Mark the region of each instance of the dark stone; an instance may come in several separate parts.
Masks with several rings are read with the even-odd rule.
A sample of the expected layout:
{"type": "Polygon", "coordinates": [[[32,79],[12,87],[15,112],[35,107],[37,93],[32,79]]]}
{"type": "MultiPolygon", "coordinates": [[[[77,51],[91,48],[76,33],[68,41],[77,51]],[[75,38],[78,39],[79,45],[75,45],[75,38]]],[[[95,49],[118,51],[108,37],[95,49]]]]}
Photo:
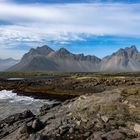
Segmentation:
{"type": "Polygon", "coordinates": [[[4,132],[0,132],[0,139],[8,135],[10,133],[6,131],[4,132]]]}
{"type": "Polygon", "coordinates": [[[114,131],[111,131],[107,133],[102,135],[102,139],[105,140],[117,140],[124,139],[124,135],[117,130],[112,130],[114,131]]]}
{"type": "Polygon", "coordinates": [[[84,135],[84,137],[89,137],[91,134],[91,132],[86,132],[84,135]]]}
{"type": "Polygon", "coordinates": [[[98,131],[100,132],[96,132],[89,136],[86,140],[103,140],[101,136],[102,134],[102,132],[98,131]]]}
{"type": "Polygon", "coordinates": [[[47,136],[44,136],[39,134],[35,134],[33,135],[28,139],[31,140],[49,140],[47,136]]]}
{"type": "Polygon", "coordinates": [[[74,133],[74,128],[72,127],[69,129],[69,133],[74,133]]]}
{"type": "Polygon", "coordinates": [[[62,135],[69,131],[70,127],[67,125],[63,126],[62,125],[59,129],[60,131],[61,136],[62,135]]]}
{"type": "Polygon", "coordinates": [[[47,104],[45,105],[40,108],[40,115],[44,115],[47,111],[54,107],[58,105],[60,105],[60,103],[52,103],[54,104],[49,104],[51,105],[47,104]]]}
{"type": "Polygon", "coordinates": [[[127,128],[120,128],[119,131],[121,133],[127,137],[131,139],[138,137],[137,136],[137,135],[134,131],[127,128]]]}
{"type": "Polygon", "coordinates": [[[8,117],[5,119],[1,121],[0,122],[0,126],[3,127],[11,125],[16,122],[24,119],[30,118],[36,116],[29,110],[27,110],[22,113],[17,113],[8,117]]]}
{"type": "Polygon", "coordinates": [[[28,110],[24,111],[24,112],[20,114],[20,118],[24,118],[22,119],[27,118],[34,117],[35,115],[29,110],[28,110]]]}
{"type": "Polygon", "coordinates": [[[44,129],[44,126],[43,121],[42,123],[39,119],[35,119],[37,120],[34,120],[32,124],[32,128],[34,131],[38,131],[42,129],[43,127],[44,129]]]}
{"type": "Polygon", "coordinates": [[[110,123],[106,123],[104,126],[104,128],[106,132],[111,131],[112,127],[110,123]]]}

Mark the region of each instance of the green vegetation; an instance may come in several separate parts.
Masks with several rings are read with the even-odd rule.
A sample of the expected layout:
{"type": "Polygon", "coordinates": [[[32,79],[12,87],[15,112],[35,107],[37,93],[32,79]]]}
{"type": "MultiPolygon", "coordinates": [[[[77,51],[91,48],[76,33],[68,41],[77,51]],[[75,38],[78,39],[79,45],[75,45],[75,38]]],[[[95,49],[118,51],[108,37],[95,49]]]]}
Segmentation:
{"type": "Polygon", "coordinates": [[[21,78],[25,78],[32,77],[30,78],[34,77],[47,76],[53,76],[62,75],[62,76],[65,74],[61,73],[47,72],[0,72],[0,78],[15,78],[16,77],[21,78]]]}
{"type": "Polygon", "coordinates": [[[97,72],[43,72],[45,71],[41,72],[41,71],[39,72],[0,72],[0,78],[10,78],[14,77],[23,78],[30,77],[51,76],[69,76],[77,78],[80,77],[109,77],[107,78],[112,77],[123,77],[121,76],[128,77],[140,77],[140,72],[123,72],[113,73],[97,72]]]}

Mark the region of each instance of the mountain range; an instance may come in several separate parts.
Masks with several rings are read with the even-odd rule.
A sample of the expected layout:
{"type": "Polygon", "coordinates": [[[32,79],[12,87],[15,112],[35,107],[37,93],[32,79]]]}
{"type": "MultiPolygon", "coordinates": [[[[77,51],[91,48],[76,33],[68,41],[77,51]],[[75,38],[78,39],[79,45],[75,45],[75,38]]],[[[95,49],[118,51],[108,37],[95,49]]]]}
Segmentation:
{"type": "Polygon", "coordinates": [[[93,55],[89,55],[79,54],[74,54],[70,52],[67,49],[63,48],[58,49],[60,50],[55,51],[46,45],[45,45],[41,47],[37,47],[36,49],[33,48],[27,53],[23,56],[20,62],[8,69],[8,71],[44,71],[65,72],[100,72],[98,71],[105,72],[111,72],[132,71],[139,71],[140,69],[140,53],[134,45],[130,47],[122,49],[120,49],[116,52],[111,55],[107,56],[102,59],[99,58],[93,55]]]}
{"type": "Polygon", "coordinates": [[[0,59],[0,71],[3,71],[18,63],[19,61],[12,58],[8,58],[6,59],[0,59]]]}

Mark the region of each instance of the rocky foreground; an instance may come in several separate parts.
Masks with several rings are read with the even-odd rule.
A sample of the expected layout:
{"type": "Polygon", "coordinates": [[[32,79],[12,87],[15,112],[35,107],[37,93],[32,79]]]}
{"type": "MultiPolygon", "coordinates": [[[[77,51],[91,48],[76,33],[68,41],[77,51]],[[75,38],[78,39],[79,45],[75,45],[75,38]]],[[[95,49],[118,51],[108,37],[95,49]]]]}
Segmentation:
{"type": "Polygon", "coordinates": [[[87,93],[99,93],[108,90],[114,89],[119,87],[123,87],[135,85],[137,88],[140,84],[140,75],[139,73],[139,77],[123,76],[119,75],[109,75],[105,76],[99,75],[87,76],[83,76],[83,74],[79,76],[78,74],[74,74],[70,76],[60,77],[62,76],[55,76],[51,78],[34,78],[19,80],[14,80],[0,79],[0,90],[13,90],[20,95],[29,95],[39,98],[55,99],[59,100],[64,101],[71,98],[77,97],[81,95],[85,95],[87,93]]]}
{"type": "Polygon", "coordinates": [[[29,110],[22,113],[16,114],[8,117],[0,122],[0,139],[5,140],[58,140],[67,140],[71,139],[76,140],[140,140],[140,87],[132,84],[122,87],[116,87],[112,89],[106,89],[105,91],[94,94],[90,93],[82,95],[58,104],[58,103],[50,106],[46,105],[41,108],[39,114],[35,115],[31,112],[29,110]]]}

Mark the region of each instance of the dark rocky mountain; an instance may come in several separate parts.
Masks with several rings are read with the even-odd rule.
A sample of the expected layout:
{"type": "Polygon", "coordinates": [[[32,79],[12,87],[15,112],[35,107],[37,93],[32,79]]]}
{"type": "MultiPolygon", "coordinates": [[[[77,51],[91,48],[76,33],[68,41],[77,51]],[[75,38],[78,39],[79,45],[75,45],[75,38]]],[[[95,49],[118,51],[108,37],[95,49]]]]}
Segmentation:
{"type": "Polygon", "coordinates": [[[9,68],[19,62],[19,61],[12,58],[7,58],[9,59],[0,59],[0,71],[3,71],[9,68]]]}
{"type": "Polygon", "coordinates": [[[137,49],[136,46],[132,45],[134,46],[129,47],[131,48],[120,49],[115,53],[113,53],[113,54],[102,59],[101,64],[100,71],[114,72],[117,71],[139,71],[140,69],[140,54],[137,49]]]}
{"type": "Polygon", "coordinates": [[[59,71],[66,72],[77,72],[98,71],[100,66],[101,59],[100,59],[95,56],[89,56],[91,55],[86,56],[82,54],[74,54],[70,52],[64,48],[62,48],[57,51],[52,50],[52,49],[45,45],[46,46],[39,47],[36,49],[32,49],[27,53],[25,54],[19,63],[7,70],[10,71],[56,71],[61,72],[59,71]]]}
{"type": "Polygon", "coordinates": [[[84,54],[74,54],[70,52],[64,48],[58,49],[60,50],[55,51],[47,46],[48,45],[44,45],[46,46],[38,47],[35,49],[31,49],[29,52],[24,55],[20,62],[9,69],[7,70],[14,71],[49,71],[68,72],[95,72],[100,71],[111,72],[130,71],[139,71],[140,69],[140,53],[134,45],[128,48],[120,49],[116,52],[109,56],[104,57],[102,60],[98,57],[89,55],[85,56],[84,54]]]}

